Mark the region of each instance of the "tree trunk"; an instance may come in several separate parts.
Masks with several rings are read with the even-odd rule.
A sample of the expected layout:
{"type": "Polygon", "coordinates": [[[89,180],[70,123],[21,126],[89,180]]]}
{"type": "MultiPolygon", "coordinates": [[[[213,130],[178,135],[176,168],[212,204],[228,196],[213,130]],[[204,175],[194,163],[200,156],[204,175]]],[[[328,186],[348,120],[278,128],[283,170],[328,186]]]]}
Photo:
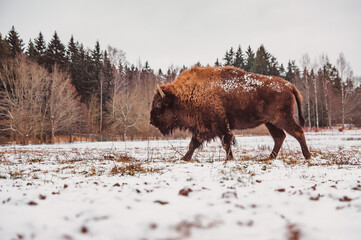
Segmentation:
{"type": "Polygon", "coordinates": [[[103,108],[102,110],[103,100],[103,76],[100,76],[100,121],[99,125],[100,124],[99,128],[100,134],[100,139],[102,142],[102,122],[103,114],[102,116],[103,108]]]}
{"type": "Polygon", "coordinates": [[[306,81],[307,95],[308,93],[307,99],[308,103],[307,104],[308,120],[308,125],[311,129],[312,125],[311,127],[311,119],[310,104],[310,88],[307,76],[306,74],[306,81]]]}
{"type": "Polygon", "coordinates": [[[345,103],[344,94],[345,96],[344,91],[345,85],[343,81],[341,84],[341,94],[342,100],[341,98],[342,108],[342,128],[346,127],[344,126],[345,124],[345,103]]]}
{"type": "Polygon", "coordinates": [[[123,140],[126,141],[127,139],[127,127],[125,124],[124,127],[123,140]]]}
{"type": "Polygon", "coordinates": [[[316,81],[317,77],[314,77],[314,84],[315,100],[315,108],[316,114],[315,112],[316,116],[316,127],[318,130],[319,126],[319,122],[318,109],[318,100],[317,95],[318,97],[317,92],[317,83],[316,81]]]}
{"type": "Polygon", "coordinates": [[[324,96],[325,107],[326,111],[328,120],[328,127],[331,128],[330,122],[329,119],[330,118],[329,115],[328,97],[328,89],[326,81],[324,75],[323,77],[322,80],[323,78],[322,84],[323,82],[324,96]]]}
{"type": "Polygon", "coordinates": [[[51,119],[51,143],[53,144],[55,139],[55,135],[54,122],[54,117],[52,114],[51,119]]]}

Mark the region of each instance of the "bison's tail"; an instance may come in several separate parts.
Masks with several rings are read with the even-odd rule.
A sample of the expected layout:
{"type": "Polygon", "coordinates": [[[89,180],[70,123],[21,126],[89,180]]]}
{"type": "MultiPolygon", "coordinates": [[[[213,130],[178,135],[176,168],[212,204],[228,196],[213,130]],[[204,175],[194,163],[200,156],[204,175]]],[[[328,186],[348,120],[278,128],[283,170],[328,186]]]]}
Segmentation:
{"type": "Polygon", "coordinates": [[[297,104],[298,109],[298,113],[299,121],[302,127],[304,127],[305,122],[303,117],[302,110],[302,97],[300,93],[296,88],[297,87],[293,86],[293,93],[295,96],[297,104]]]}

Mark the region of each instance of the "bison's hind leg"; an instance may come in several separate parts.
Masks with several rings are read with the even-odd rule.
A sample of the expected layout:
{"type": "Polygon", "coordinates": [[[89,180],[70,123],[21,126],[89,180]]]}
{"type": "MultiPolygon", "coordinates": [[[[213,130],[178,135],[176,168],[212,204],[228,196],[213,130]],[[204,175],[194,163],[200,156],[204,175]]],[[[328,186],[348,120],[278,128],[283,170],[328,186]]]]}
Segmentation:
{"type": "Polygon", "coordinates": [[[300,145],[302,150],[303,156],[306,158],[304,159],[309,159],[311,158],[311,154],[308,149],[307,143],[306,142],[303,128],[299,125],[297,124],[293,118],[286,118],[288,119],[284,119],[284,121],[282,125],[283,129],[292,136],[296,138],[300,145]]]}
{"type": "Polygon", "coordinates": [[[271,159],[275,159],[277,156],[286,136],[286,135],[283,130],[268,122],[265,124],[270,133],[273,138],[275,143],[272,152],[269,157],[271,159]]]}
{"type": "Polygon", "coordinates": [[[235,139],[233,134],[229,131],[221,137],[222,145],[224,149],[226,152],[226,160],[232,160],[234,159],[233,154],[231,148],[232,144],[235,144],[235,139]]]}

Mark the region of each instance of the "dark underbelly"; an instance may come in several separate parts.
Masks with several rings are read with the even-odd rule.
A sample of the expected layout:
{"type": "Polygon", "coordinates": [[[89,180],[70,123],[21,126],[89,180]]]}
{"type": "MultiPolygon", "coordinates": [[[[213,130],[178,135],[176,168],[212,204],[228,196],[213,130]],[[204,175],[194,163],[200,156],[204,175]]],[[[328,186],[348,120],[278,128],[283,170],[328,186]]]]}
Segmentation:
{"type": "Polygon", "coordinates": [[[237,129],[241,130],[244,129],[254,128],[262,124],[266,123],[266,119],[262,116],[261,116],[254,111],[234,111],[234,112],[227,114],[227,116],[230,126],[231,129],[237,129]]]}

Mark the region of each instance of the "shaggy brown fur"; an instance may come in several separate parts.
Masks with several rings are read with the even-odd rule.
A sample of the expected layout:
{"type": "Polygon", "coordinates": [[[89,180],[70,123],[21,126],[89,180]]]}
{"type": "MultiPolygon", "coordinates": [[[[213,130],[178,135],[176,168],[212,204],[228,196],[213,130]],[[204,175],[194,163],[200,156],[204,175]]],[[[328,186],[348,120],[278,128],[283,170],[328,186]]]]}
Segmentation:
{"type": "Polygon", "coordinates": [[[284,130],[297,139],[300,143],[303,155],[307,160],[311,156],[305,140],[303,129],[293,118],[295,105],[298,104],[298,113],[300,124],[304,124],[301,108],[302,97],[294,85],[280,78],[250,73],[235,67],[195,67],[181,73],[177,79],[170,84],[159,86],[166,96],[162,97],[157,89],[155,93],[152,106],[150,122],[160,130],[162,134],[167,135],[177,128],[190,131],[193,135],[187,152],[183,159],[190,160],[195,149],[199,147],[203,142],[219,137],[227,154],[227,159],[233,159],[231,147],[235,140],[231,130],[253,128],[262,124],[266,125],[275,142],[270,158],[276,158],[286,136],[284,130]]]}

